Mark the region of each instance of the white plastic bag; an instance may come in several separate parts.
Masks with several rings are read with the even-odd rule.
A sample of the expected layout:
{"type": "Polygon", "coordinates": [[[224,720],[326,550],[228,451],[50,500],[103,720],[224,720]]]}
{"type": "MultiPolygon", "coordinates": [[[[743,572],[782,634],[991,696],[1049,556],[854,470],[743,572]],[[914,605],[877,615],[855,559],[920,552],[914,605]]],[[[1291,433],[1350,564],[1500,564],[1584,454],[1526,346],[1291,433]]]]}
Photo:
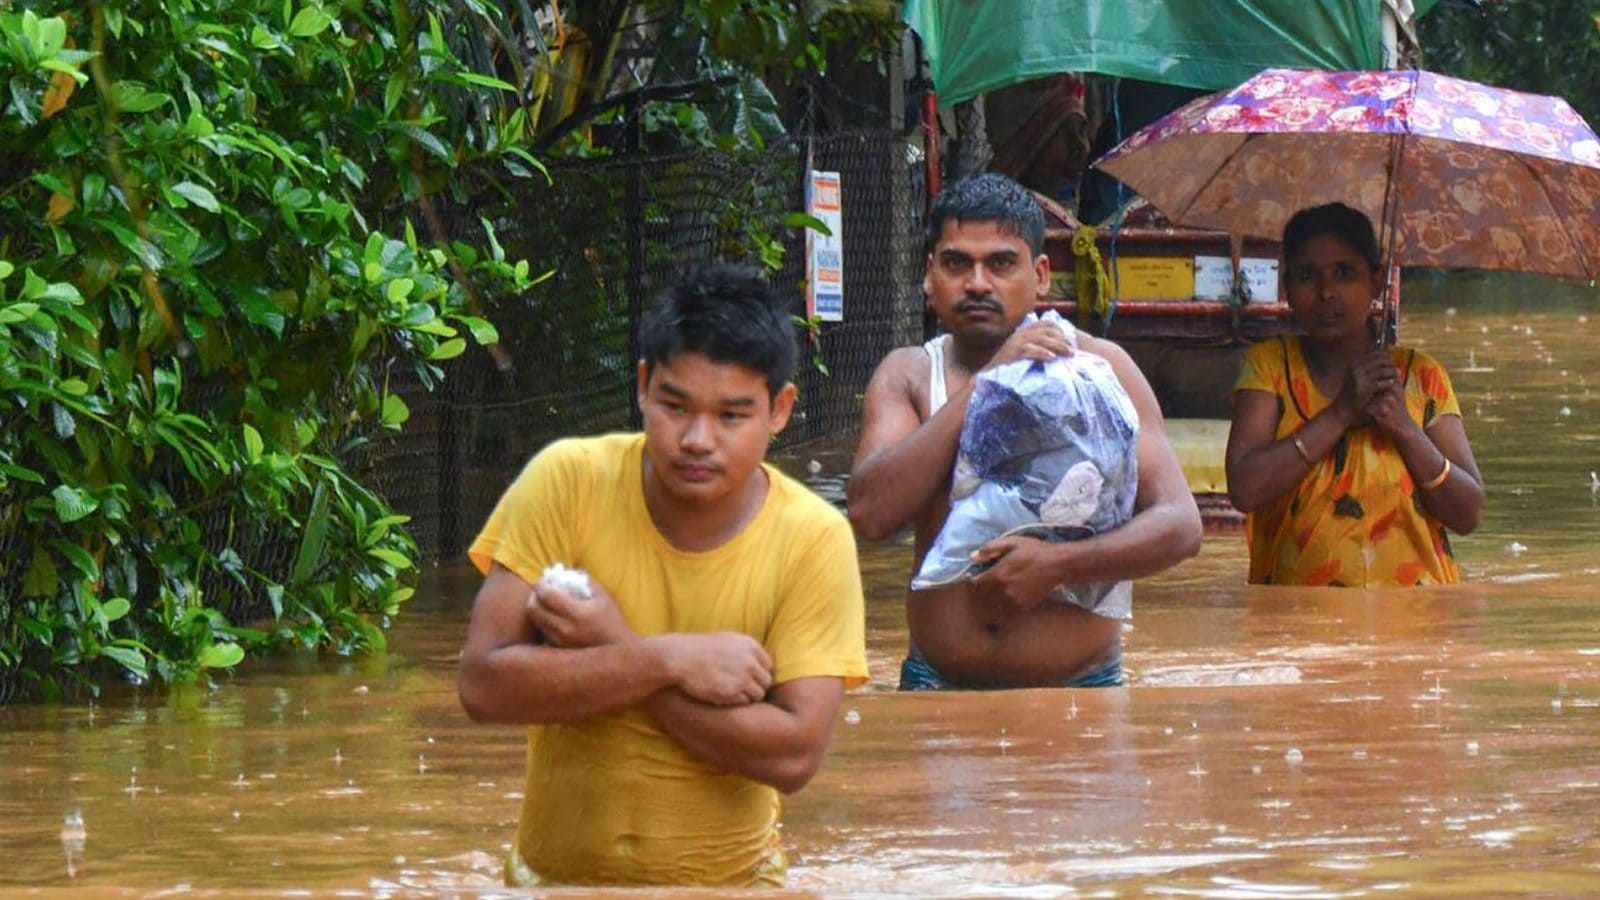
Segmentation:
{"type": "MultiPolygon", "coordinates": [[[[1137,488],[1138,413],[1109,363],[1098,355],[1078,352],[1048,361],[1021,360],[978,374],[964,419],[952,484],[952,509],[910,586],[915,590],[932,589],[979,573],[969,558],[972,552],[996,537],[1015,533],[1052,541],[1076,540],[1113,529],[1132,517],[1137,488]]],[[[1113,618],[1126,619],[1132,614],[1130,582],[1062,586],[1051,596],[1113,618]]],[[[1076,329],[1051,310],[1041,318],[1058,324],[1076,348],[1076,329]]],[[[1030,313],[1019,328],[1041,320],[1030,313]]]]}

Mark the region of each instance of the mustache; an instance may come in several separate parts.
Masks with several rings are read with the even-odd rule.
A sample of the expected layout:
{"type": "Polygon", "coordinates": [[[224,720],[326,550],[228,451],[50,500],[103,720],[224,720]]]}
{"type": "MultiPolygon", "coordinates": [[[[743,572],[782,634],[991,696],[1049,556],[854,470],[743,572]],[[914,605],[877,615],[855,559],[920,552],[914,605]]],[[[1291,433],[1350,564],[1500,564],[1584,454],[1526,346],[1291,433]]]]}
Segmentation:
{"type": "Polygon", "coordinates": [[[985,295],[969,297],[959,302],[956,306],[956,312],[963,313],[980,310],[1003,314],[1005,309],[994,297],[985,295]]]}

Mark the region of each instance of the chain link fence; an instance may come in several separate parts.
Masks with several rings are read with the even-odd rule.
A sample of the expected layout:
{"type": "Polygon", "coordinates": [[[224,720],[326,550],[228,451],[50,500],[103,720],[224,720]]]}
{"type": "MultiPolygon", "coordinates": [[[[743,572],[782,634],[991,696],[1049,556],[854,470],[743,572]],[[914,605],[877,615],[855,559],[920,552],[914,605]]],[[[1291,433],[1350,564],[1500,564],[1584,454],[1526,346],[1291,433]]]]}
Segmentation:
{"type": "Polygon", "coordinates": [[[858,428],[861,395],[877,364],[892,347],[921,340],[922,163],[897,132],[881,128],[786,140],[754,162],[710,151],[564,162],[551,166],[551,181],[522,181],[510,193],[498,184],[441,213],[447,233],[467,234],[491,222],[509,258],[523,258],[552,274],[524,296],[486,299],[487,312],[502,338],[494,348],[476,348],[446,365],[444,384],[432,392],[410,377],[392,383],[413,412],[402,433],[386,442],[371,472],[374,485],[410,522],[423,554],[432,559],[458,557],[521,467],[541,448],[558,437],[636,428],[633,393],[639,316],[655,295],[693,265],[716,260],[747,260],[753,246],[782,244],[782,263],[771,279],[797,315],[804,315],[804,231],[783,224],[787,214],[802,211],[805,159],[816,169],[840,172],[843,198],[844,322],[822,324],[817,340],[803,345],[797,411],[777,450],[786,453],[819,446],[838,449],[858,428]]]}

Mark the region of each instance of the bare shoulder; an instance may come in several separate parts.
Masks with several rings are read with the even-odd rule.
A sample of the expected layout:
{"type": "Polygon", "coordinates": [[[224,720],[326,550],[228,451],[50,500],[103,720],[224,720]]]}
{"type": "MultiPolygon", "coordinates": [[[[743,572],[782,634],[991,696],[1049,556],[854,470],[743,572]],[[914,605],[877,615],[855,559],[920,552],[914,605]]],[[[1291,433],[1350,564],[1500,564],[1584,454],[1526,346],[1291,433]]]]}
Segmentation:
{"type": "Polygon", "coordinates": [[[1080,331],[1078,338],[1078,350],[1104,358],[1111,364],[1119,379],[1130,393],[1149,390],[1148,382],[1132,358],[1125,349],[1113,341],[1093,336],[1080,331]]]}
{"type": "Polygon", "coordinates": [[[872,378],[872,390],[877,391],[887,391],[913,398],[925,393],[930,380],[930,365],[928,352],[918,345],[895,348],[880,362],[872,378]]]}
{"type": "Polygon", "coordinates": [[[923,381],[928,380],[929,368],[929,352],[919,345],[908,345],[895,348],[883,359],[878,368],[878,372],[891,372],[902,373],[910,378],[919,378],[923,381]]]}
{"type": "Polygon", "coordinates": [[[1132,359],[1122,347],[1113,341],[1107,339],[1094,336],[1080,330],[1077,338],[1078,348],[1082,351],[1104,358],[1115,364],[1132,363],[1132,359]]]}

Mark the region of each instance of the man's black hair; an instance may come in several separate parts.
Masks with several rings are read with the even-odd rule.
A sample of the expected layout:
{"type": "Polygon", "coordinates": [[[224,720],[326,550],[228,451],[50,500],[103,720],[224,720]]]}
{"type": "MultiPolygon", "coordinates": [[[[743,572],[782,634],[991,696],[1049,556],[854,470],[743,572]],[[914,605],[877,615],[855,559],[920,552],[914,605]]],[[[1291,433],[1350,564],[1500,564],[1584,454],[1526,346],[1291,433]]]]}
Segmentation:
{"type": "Polygon", "coordinates": [[[943,188],[935,199],[928,218],[925,252],[931,252],[942,234],[945,222],[952,219],[961,222],[996,222],[1025,241],[1036,259],[1044,250],[1045,214],[1034,196],[1018,182],[997,173],[982,173],[957,180],[943,188]]]}
{"type": "Polygon", "coordinates": [[[740,365],[765,376],[771,399],[790,381],[795,371],[797,352],[791,316],[776,301],[768,283],[757,268],[742,265],[721,263],[698,266],[661,294],[643,321],[640,336],[641,356],[649,371],[685,352],[698,352],[718,363],[740,365]]]}
{"type": "Polygon", "coordinates": [[[1304,208],[1295,213],[1284,226],[1281,251],[1286,262],[1299,254],[1311,239],[1321,236],[1331,236],[1342,240],[1359,253],[1374,271],[1379,270],[1380,254],[1378,242],[1371,219],[1363,212],[1342,203],[1335,202],[1317,206],[1304,208]]]}

